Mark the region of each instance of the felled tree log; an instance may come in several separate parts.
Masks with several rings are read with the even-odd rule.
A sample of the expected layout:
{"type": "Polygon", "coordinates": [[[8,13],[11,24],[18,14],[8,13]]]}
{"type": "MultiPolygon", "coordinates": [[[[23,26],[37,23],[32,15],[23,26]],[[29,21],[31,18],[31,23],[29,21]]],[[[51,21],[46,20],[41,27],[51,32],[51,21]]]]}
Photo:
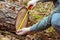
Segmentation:
{"type": "MultiPolygon", "coordinates": [[[[28,9],[24,7],[20,7],[20,8],[16,13],[16,9],[15,11],[7,8],[6,7],[3,11],[1,8],[0,13],[0,30],[4,30],[5,31],[6,30],[10,32],[15,32],[17,27],[18,27],[24,16],[27,10],[28,9]],[[17,25],[16,26],[16,21],[17,21],[17,25]],[[17,17],[18,16],[20,17],[17,17]],[[17,20],[18,19],[18,22],[17,20]]],[[[27,23],[27,16],[22,26],[25,27],[27,23]]]]}

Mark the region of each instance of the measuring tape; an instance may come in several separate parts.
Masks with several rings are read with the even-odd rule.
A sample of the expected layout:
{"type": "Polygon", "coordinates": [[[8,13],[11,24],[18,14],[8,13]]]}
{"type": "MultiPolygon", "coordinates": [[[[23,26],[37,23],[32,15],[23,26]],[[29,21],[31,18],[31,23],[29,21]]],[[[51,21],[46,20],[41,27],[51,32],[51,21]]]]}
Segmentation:
{"type": "Polygon", "coordinates": [[[29,9],[26,13],[24,17],[19,25],[17,30],[20,30],[22,26],[22,24],[23,24],[26,17],[27,17],[28,13],[32,8],[33,5],[31,5],[27,8],[29,9]]]}
{"type": "Polygon", "coordinates": [[[28,14],[29,10],[28,10],[25,15],[18,27],[18,30],[20,30],[22,26],[22,25],[24,22],[24,21],[28,14]]]}

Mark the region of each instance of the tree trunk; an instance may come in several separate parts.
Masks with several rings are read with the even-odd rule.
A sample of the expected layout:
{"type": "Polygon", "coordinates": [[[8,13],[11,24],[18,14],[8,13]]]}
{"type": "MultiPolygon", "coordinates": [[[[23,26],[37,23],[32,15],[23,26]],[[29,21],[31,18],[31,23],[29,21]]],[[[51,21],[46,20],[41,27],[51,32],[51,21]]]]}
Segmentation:
{"type": "MultiPolygon", "coordinates": [[[[24,16],[27,10],[25,7],[20,7],[19,11],[16,13],[16,11],[11,10],[7,9],[9,10],[0,10],[0,30],[4,30],[5,31],[6,30],[10,32],[15,32],[17,27],[18,27],[24,16]],[[17,22],[17,20],[18,20],[18,21],[17,22]]],[[[25,27],[27,23],[27,16],[22,26],[23,27],[25,27]]]]}

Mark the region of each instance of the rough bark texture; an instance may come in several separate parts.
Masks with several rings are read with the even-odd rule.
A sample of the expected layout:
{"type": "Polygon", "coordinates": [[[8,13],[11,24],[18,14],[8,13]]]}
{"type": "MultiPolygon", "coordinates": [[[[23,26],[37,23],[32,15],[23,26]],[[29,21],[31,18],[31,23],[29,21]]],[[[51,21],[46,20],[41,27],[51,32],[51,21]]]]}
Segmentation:
{"type": "MultiPolygon", "coordinates": [[[[4,30],[5,31],[6,30],[10,32],[15,32],[16,31],[16,27],[19,27],[15,25],[16,23],[16,19],[20,19],[17,24],[19,25],[23,18],[27,10],[25,7],[21,7],[17,8],[20,10],[16,10],[18,9],[13,6],[9,6],[11,7],[6,7],[2,9],[1,7],[0,12],[0,30],[4,30]],[[23,13],[23,11],[24,11],[24,12],[23,13]]],[[[26,26],[27,21],[26,20],[24,26],[26,26]]]]}
{"type": "Polygon", "coordinates": [[[15,17],[16,19],[16,13],[14,12],[6,12],[0,11],[0,29],[5,30],[11,31],[15,31],[15,28],[16,30],[14,23],[15,25],[15,19],[16,21],[15,17]]]}

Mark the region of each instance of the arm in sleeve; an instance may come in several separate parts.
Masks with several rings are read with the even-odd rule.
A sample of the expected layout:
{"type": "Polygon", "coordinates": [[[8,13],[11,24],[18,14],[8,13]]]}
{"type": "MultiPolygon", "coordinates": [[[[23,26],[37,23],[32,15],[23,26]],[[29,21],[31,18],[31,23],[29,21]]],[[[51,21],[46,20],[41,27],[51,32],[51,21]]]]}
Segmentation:
{"type": "Polygon", "coordinates": [[[41,31],[47,28],[51,25],[51,15],[48,16],[44,18],[43,19],[32,26],[30,28],[31,31],[39,31],[40,30],[41,31]]]}
{"type": "Polygon", "coordinates": [[[32,26],[30,28],[31,31],[34,31],[43,30],[49,27],[50,25],[51,27],[51,19],[53,14],[59,12],[60,14],[60,5],[56,8],[54,8],[56,9],[52,11],[50,15],[44,18],[43,19],[32,26]]]}

